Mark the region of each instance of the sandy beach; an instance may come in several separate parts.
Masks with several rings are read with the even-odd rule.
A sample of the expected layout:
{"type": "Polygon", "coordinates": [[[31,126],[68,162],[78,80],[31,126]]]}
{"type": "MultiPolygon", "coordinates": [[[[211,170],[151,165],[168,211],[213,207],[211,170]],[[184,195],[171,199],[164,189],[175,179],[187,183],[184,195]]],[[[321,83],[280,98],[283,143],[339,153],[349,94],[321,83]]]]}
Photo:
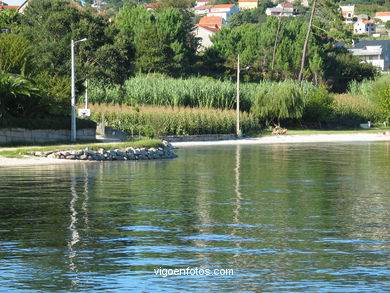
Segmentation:
{"type": "MultiPolygon", "coordinates": [[[[337,143],[360,142],[376,142],[385,141],[390,142],[390,136],[380,133],[376,134],[358,133],[348,134],[344,133],[342,134],[296,135],[269,136],[258,138],[246,138],[233,140],[213,141],[202,141],[176,142],[172,143],[173,146],[179,148],[185,147],[202,146],[234,145],[245,145],[268,144],[302,143],[310,143],[333,142],[337,143]]],[[[52,159],[39,157],[9,158],[0,157],[0,167],[10,167],[25,166],[38,165],[61,164],[90,163],[90,161],[81,161],[58,159],[52,159]]]]}
{"type": "Polygon", "coordinates": [[[390,141],[390,136],[380,133],[376,134],[358,133],[349,134],[343,133],[345,134],[326,134],[304,135],[291,135],[269,136],[258,138],[246,138],[235,140],[213,141],[182,142],[178,142],[172,143],[172,145],[179,148],[181,147],[202,146],[225,145],[242,145],[265,144],[273,144],[296,143],[310,143],[333,142],[346,142],[344,143],[353,142],[369,142],[390,141]]]}

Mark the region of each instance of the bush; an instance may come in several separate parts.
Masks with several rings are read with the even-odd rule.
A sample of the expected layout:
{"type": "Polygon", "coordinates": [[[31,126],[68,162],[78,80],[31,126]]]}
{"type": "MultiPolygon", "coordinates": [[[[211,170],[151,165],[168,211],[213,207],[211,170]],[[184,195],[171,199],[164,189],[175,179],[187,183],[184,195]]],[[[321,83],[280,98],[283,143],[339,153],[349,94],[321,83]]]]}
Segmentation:
{"type": "Polygon", "coordinates": [[[252,102],[251,112],[261,119],[270,122],[276,122],[279,124],[280,120],[291,119],[297,119],[302,117],[302,115],[305,103],[303,91],[297,82],[291,81],[278,82],[280,83],[262,82],[267,85],[265,86],[258,87],[255,97],[252,102]]]}
{"type": "Polygon", "coordinates": [[[349,94],[341,94],[339,95],[335,95],[335,99],[332,105],[333,112],[331,118],[335,120],[353,120],[357,123],[369,121],[378,121],[380,116],[380,112],[377,104],[372,101],[368,100],[361,96],[353,96],[349,94]]]}
{"type": "Polygon", "coordinates": [[[333,96],[329,93],[325,87],[321,86],[317,87],[311,84],[310,85],[306,83],[304,87],[304,93],[305,105],[302,116],[302,120],[306,122],[312,122],[317,123],[321,126],[321,122],[328,120],[331,115],[332,111],[332,105],[334,101],[333,96]]]}
{"type": "MultiPolygon", "coordinates": [[[[92,119],[97,122],[104,122],[112,127],[120,129],[130,135],[142,135],[151,137],[155,136],[170,135],[185,135],[208,134],[228,134],[235,133],[236,119],[236,114],[234,110],[205,109],[201,109],[178,107],[173,107],[142,106],[136,107],[103,104],[101,105],[91,105],[92,119]]],[[[241,127],[244,132],[258,129],[259,125],[256,119],[250,114],[243,112],[241,115],[241,127]]]]}

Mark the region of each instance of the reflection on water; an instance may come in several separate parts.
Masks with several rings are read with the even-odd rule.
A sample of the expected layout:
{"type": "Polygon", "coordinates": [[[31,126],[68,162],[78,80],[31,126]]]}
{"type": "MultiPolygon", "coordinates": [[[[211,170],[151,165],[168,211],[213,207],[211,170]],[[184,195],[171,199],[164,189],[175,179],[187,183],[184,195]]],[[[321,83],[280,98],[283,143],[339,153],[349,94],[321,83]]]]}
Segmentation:
{"type": "Polygon", "coordinates": [[[74,291],[155,292],[182,292],[184,287],[188,291],[211,292],[308,291],[339,292],[383,292],[390,290],[388,282],[389,271],[390,143],[356,143],[350,144],[239,146],[193,148],[180,150],[178,159],[173,160],[42,166],[0,169],[0,292],[74,291]],[[154,275],[154,268],[234,268],[234,276],[173,276],[165,278],[154,275]]]}

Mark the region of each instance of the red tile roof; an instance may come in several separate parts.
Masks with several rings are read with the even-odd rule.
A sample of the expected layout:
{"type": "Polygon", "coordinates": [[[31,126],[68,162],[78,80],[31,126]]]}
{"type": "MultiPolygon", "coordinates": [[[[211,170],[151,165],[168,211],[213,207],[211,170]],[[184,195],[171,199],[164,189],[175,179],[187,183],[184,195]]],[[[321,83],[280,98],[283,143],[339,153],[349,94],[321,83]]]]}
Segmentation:
{"type": "Polygon", "coordinates": [[[221,29],[217,26],[209,26],[197,24],[196,26],[200,27],[212,32],[216,33],[221,29]]]}
{"type": "Polygon", "coordinates": [[[377,12],[375,15],[375,17],[382,16],[390,16],[390,12],[377,12]]]}
{"type": "Polygon", "coordinates": [[[205,16],[200,19],[199,24],[201,26],[213,26],[217,25],[218,26],[222,26],[223,18],[218,16],[205,16]]]}
{"type": "Polygon", "coordinates": [[[0,5],[0,11],[3,10],[15,9],[15,10],[19,9],[20,6],[16,6],[4,5],[0,5]]]}
{"type": "Polygon", "coordinates": [[[280,5],[283,7],[293,7],[293,4],[291,3],[285,2],[287,3],[281,3],[280,5]]]}
{"type": "Polygon", "coordinates": [[[218,5],[213,5],[214,10],[215,9],[224,8],[230,8],[236,5],[234,4],[216,4],[218,5]]]}

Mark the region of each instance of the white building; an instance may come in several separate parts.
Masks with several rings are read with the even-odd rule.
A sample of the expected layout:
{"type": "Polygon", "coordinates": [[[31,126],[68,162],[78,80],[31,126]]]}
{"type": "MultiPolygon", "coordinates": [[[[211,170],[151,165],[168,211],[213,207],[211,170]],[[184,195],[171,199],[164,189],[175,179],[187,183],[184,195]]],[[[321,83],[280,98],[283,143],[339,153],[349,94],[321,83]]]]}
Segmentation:
{"type": "Polygon", "coordinates": [[[354,33],[357,34],[368,34],[369,36],[375,33],[376,33],[376,25],[374,21],[372,20],[360,20],[355,23],[354,24],[354,33]]]}
{"type": "Polygon", "coordinates": [[[284,3],[279,4],[275,7],[269,8],[267,8],[265,12],[267,16],[294,16],[295,11],[292,3],[286,2],[284,3]]]}
{"type": "Polygon", "coordinates": [[[390,21],[390,12],[377,12],[374,17],[375,18],[380,19],[382,22],[387,23],[385,22],[390,21]]]}
{"type": "Polygon", "coordinates": [[[361,62],[366,62],[371,64],[377,67],[383,71],[390,71],[390,40],[374,40],[372,41],[362,41],[354,43],[354,48],[348,49],[350,51],[356,56],[357,56],[363,61],[361,62]]]}
{"type": "Polygon", "coordinates": [[[193,9],[195,15],[199,16],[203,15],[207,15],[209,12],[210,14],[211,8],[214,6],[210,5],[206,5],[202,6],[198,6],[193,9]]]}
{"type": "Polygon", "coordinates": [[[213,3],[216,1],[214,0],[197,0],[195,4],[195,7],[202,6],[208,5],[207,4],[212,2],[213,3]]]}
{"type": "Polygon", "coordinates": [[[222,26],[226,24],[226,22],[222,17],[216,16],[207,16],[201,18],[198,24],[196,24],[194,31],[196,37],[200,38],[200,46],[199,51],[202,51],[212,45],[211,39],[210,38],[219,31],[222,26]]]}
{"type": "Polygon", "coordinates": [[[209,16],[216,16],[221,17],[227,22],[228,20],[231,16],[232,15],[239,12],[239,8],[234,4],[221,4],[217,5],[213,5],[213,6],[210,10],[210,12],[206,15],[209,16]]]}
{"type": "Polygon", "coordinates": [[[345,22],[348,23],[352,23],[354,22],[355,12],[355,5],[350,5],[348,6],[340,6],[340,9],[345,22]]]}

